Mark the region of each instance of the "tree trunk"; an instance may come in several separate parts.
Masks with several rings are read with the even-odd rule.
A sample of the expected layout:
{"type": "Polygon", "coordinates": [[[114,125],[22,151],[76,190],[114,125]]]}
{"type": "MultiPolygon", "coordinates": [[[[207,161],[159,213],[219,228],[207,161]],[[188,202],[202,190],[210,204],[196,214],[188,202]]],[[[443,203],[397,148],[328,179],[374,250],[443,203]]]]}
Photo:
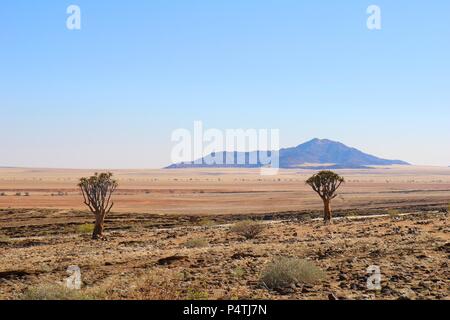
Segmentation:
{"type": "Polygon", "coordinates": [[[103,240],[104,238],[103,234],[104,224],[104,215],[101,213],[96,213],[95,216],[95,224],[93,233],[92,238],[94,240],[103,240]]]}
{"type": "Polygon", "coordinates": [[[325,224],[330,224],[332,221],[332,212],[330,204],[330,200],[324,200],[324,220],[325,224]]]}

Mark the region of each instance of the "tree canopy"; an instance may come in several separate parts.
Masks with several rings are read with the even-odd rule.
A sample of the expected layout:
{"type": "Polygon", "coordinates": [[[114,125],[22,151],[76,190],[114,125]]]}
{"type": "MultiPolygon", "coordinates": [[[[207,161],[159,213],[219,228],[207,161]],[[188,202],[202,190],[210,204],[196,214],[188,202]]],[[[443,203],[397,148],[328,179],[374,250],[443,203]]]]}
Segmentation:
{"type": "Polygon", "coordinates": [[[307,184],[311,186],[314,191],[319,194],[320,197],[324,200],[332,200],[337,196],[336,192],[339,187],[345,182],[345,179],[337,174],[331,171],[320,171],[319,173],[315,174],[306,181],[307,184]]]}

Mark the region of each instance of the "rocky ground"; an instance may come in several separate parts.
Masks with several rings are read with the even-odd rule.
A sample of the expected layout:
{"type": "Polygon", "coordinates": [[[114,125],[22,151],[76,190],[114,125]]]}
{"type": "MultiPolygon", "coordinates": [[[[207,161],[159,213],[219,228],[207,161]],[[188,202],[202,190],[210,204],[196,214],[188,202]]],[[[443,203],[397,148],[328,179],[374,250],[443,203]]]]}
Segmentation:
{"type": "Polygon", "coordinates": [[[256,239],[246,240],[229,230],[232,224],[243,216],[212,216],[207,218],[184,216],[169,217],[140,214],[112,214],[106,222],[108,241],[91,241],[89,235],[91,218],[87,213],[73,211],[0,209],[0,299],[48,298],[99,299],[396,299],[450,299],[449,283],[450,231],[446,210],[425,211],[404,215],[396,211],[390,211],[387,216],[357,217],[363,213],[344,213],[330,226],[325,226],[321,221],[314,219],[319,214],[292,213],[287,215],[259,216],[264,226],[264,232],[256,239]],[[313,261],[326,275],[316,284],[298,284],[277,290],[270,290],[260,281],[262,273],[267,264],[283,256],[296,257],[313,261]],[[60,290],[68,275],[67,268],[73,265],[80,267],[83,288],[75,292],[60,290]],[[368,266],[379,266],[381,273],[381,290],[373,291],[367,288],[368,266]]]}

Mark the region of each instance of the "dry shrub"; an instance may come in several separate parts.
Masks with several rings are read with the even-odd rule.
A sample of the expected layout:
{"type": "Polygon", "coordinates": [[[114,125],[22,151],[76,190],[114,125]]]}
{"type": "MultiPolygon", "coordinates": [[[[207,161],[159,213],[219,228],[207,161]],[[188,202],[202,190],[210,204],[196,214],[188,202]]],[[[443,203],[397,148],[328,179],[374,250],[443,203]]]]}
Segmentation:
{"type": "Polygon", "coordinates": [[[393,209],[389,210],[388,209],[388,213],[389,217],[394,218],[399,217],[401,213],[400,212],[400,211],[393,209]]]}
{"type": "Polygon", "coordinates": [[[359,216],[359,212],[355,210],[350,210],[352,211],[349,211],[343,214],[345,215],[342,216],[347,217],[355,217],[359,216]]]}
{"type": "Polygon", "coordinates": [[[216,223],[212,220],[208,219],[204,218],[206,219],[201,219],[198,223],[199,226],[208,227],[214,226],[215,224],[216,223]]]}
{"type": "Polygon", "coordinates": [[[131,292],[128,292],[126,298],[133,300],[178,300],[182,299],[181,290],[181,286],[182,278],[180,274],[170,270],[164,269],[156,269],[147,273],[141,277],[136,282],[135,286],[131,292]]]}
{"type": "Polygon", "coordinates": [[[87,224],[78,225],[76,232],[82,234],[92,234],[94,229],[94,224],[85,223],[87,224]]]}
{"type": "Polygon", "coordinates": [[[68,289],[68,288],[62,285],[56,284],[40,284],[42,285],[32,286],[26,289],[26,291],[22,294],[21,299],[24,300],[95,300],[100,298],[101,296],[100,292],[96,293],[90,293],[83,289],[77,290],[68,289]]]}
{"type": "Polygon", "coordinates": [[[202,290],[205,284],[193,282],[190,280],[186,280],[186,273],[175,269],[159,268],[154,268],[143,272],[137,276],[131,281],[124,281],[119,277],[111,277],[103,286],[108,294],[108,299],[113,300],[123,300],[121,299],[132,300],[151,301],[158,300],[168,301],[175,300],[204,300],[208,299],[208,292],[202,290]]]}
{"type": "Polygon", "coordinates": [[[187,293],[187,300],[204,301],[208,300],[209,296],[207,292],[200,291],[192,289],[189,289],[187,293]]]}
{"type": "Polygon", "coordinates": [[[0,234],[0,244],[4,243],[5,244],[9,243],[11,241],[10,237],[9,237],[6,235],[0,234]]]}
{"type": "Polygon", "coordinates": [[[208,246],[208,244],[209,244],[207,240],[203,238],[193,238],[195,239],[190,239],[185,242],[183,246],[187,248],[203,248],[208,246]]]}
{"type": "Polygon", "coordinates": [[[264,270],[261,277],[261,282],[271,289],[282,289],[299,283],[310,284],[314,284],[325,277],[325,273],[312,262],[302,259],[285,257],[281,257],[272,261],[264,270]]]}
{"type": "Polygon", "coordinates": [[[242,221],[238,222],[232,226],[231,231],[239,235],[244,237],[248,240],[249,239],[253,239],[260,235],[264,229],[264,227],[260,222],[249,220],[244,220],[246,221],[242,221]]]}

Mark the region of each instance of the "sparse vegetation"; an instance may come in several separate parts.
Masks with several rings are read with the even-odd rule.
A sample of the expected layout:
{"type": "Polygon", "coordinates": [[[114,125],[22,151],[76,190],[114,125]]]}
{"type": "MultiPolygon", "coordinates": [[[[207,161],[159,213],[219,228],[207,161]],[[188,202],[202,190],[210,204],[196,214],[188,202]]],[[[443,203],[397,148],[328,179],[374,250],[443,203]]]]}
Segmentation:
{"type": "Polygon", "coordinates": [[[250,220],[244,220],[246,221],[241,221],[234,224],[231,229],[232,232],[244,237],[247,240],[256,238],[257,237],[262,233],[264,229],[264,225],[261,223],[256,221],[250,220]]]}
{"type": "Polygon", "coordinates": [[[206,239],[202,238],[193,238],[195,239],[190,239],[185,242],[183,246],[187,248],[201,248],[206,247],[208,246],[208,242],[206,239]]]}
{"type": "MultiPolygon", "coordinates": [[[[329,299],[329,294],[338,299],[376,299],[391,300],[401,298],[403,288],[410,288],[418,299],[443,300],[447,298],[448,260],[449,244],[445,236],[449,227],[446,210],[450,193],[440,185],[435,188],[423,178],[424,186],[433,196],[428,200],[425,192],[413,192],[402,176],[395,177],[391,190],[385,190],[384,177],[372,174],[375,183],[371,184],[366,178],[346,186],[345,206],[337,213],[340,217],[360,215],[356,218],[341,219],[332,229],[321,226],[323,210],[318,210],[319,198],[304,181],[313,174],[280,172],[282,183],[277,187],[271,178],[263,178],[262,184],[258,173],[246,174],[246,186],[241,183],[242,176],[233,172],[217,186],[213,177],[210,185],[204,186],[204,170],[195,170],[192,185],[175,188],[172,197],[167,192],[169,178],[161,174],[161,184],[143,182],[144,178],[135,179],[136,185],[127,183],[119,198],[123,200],[117,213],[114,207],[105,222],[112,235],[107,243],[86,242],[94,232],[94,217],[81,202],[82,193],[72,190],[80,171],[70,171],[71,180],[61,178],[61,173],[46,173],[42,183],[16,175],[17,186],[0,176],[0,187],[9,197],[0,197],[0,284],[0,299],[106,299],[110,300],[257,299],[329,299]],[[255,240],[244,241],[245,237],[232,232],[235,222],[253,218],[252,223],[261,223],[264,229],[255,240]],[[80,265],[84,285],[80,291],[65,290],[66,269],[71,265],[80,265]],[[373,264],[381,266],[383,275],[382,290],[371,292],[366,288],[367,267],[373,264]],[[296,270],[299,262],[281,262],[279,257],[303,261],[314,266],[296,270]],[[57,197],[58,190],[69,191],[69,196],[57,197]],[[196,194],[200,187],[208,190],[206,195],[196,194]],[[294,202],[294,191],[303,197],[294,202]],[[143,190],[152,190],[151,195],[145,196],[143,190]],[[21,192],[23,197],[14,197],[16,192],[21,192]],[[31,197],[24,197],[26,191],[30,191],[31,197]],[[285,183],[292,177],[292,184],[285,183]],[[52,191],[56,197],[49,197],[52,191]]],[[[136,177],[135,173],[120,172],[121,181],[126,181],[128,174],[136,177]]],[[[170,171],[166,175],[175,176],[178,172],[170,171]]],[[[145,179],[154,172],[145,172],[145,179]]],[[[450,183],[447,171],[446,184],[450,183]]],[[[183,174],[182,183],[188,178],[183,174]]],[[[356,175],[348,172],[349,177],[356,175]]]]}
{"type": "Polygon", "coordinates": [[[204,218],[206,219],[201,219],[198,223],[199,226],[203,226],[207,227],[215,225],[215,222],[212,220],[208,219],[204,218]]]}
{"type": "Polygon", "coordinates": [[[388,210],[388,213],[389,217],[394,218],[399,217],[400,215],[400,211],[399,211],[395,209],[392,209],[388,210]]]}
{"type": "Polygon", "coordinates": [[[242,278],[245,274],[246,273],[244,269],[240,267],[237,267],[233,269],[233,274],[238,278],[242,278]]]}
{"type": "Polygon", "coordinates": [[[79,225],[77,228],[77,232],[81,234],[92,234],[94,230],[94,224],[91,224],[87,223],[85,224],[79,225]]]}
{"type": "Polygon", "coordinates": [[[0,243],[9,243],[11,240],[8,236],[1,234],[0,235],[0,243]]]}
{"type": "Polygon", "coordinates": [[[344,217],[357,217],[359,214],[359,212],[355,210],[350,210],[352,211],[348,211],[343,214],[344,217]]]}
{"type": "Polygon", "coordinates": [[[96,300],[97,298],[95,294],[89,294],[84,290],[75,290],[69,289],[62,285],[56,284],[45,284],[43,285],[31,286],[22,294],[21,299],[24,300],[96,300]]]}
{"type": "Polygon", "coordinates": [[[315,192],[319,194],[324,204],[324,223],[331,223],[332,219],[331,201],[339,195],[336,192],[341,185],[341,184],[345,182],[344,178],[335,173],[331,171],[321,171],[309,178],[306,182],[315,192]]]}
{"type": "Polygon", "coordinates": [[[55,194],[56,193],[51,193],[51,196],[63,196],[67,195],[67,191],[66,193],[61,191],[59,191],[55,194]]]}
{"type": "MultiPolygon", "coordinates": [[[[164,269],[153,270],[145,274],[137,279],[133,290],[128,293],[130,298],[136,300],[178,300],[183,298],[180,292],[181,283],[181,279],[177,274],[170,270],[164,269]]],[[[113,299],[117,297],[113,295],[113,299]]]]}
{"type": "Polygon", "coordinates": [[[192,289],[189,289],[187,295],[187,300],[208,300],[208,293],[192,289]]]}
{"type": "Polygon", "coordinates": [[[325,276],[324,272],[311,262],[306,260],[286,257],[279,257],[270,263],[264,270],[261,277],[261,282],[270,289],[282,289],[293,285],[302,283],[305,284],[313,284],[324,278],[325,276]]]}

